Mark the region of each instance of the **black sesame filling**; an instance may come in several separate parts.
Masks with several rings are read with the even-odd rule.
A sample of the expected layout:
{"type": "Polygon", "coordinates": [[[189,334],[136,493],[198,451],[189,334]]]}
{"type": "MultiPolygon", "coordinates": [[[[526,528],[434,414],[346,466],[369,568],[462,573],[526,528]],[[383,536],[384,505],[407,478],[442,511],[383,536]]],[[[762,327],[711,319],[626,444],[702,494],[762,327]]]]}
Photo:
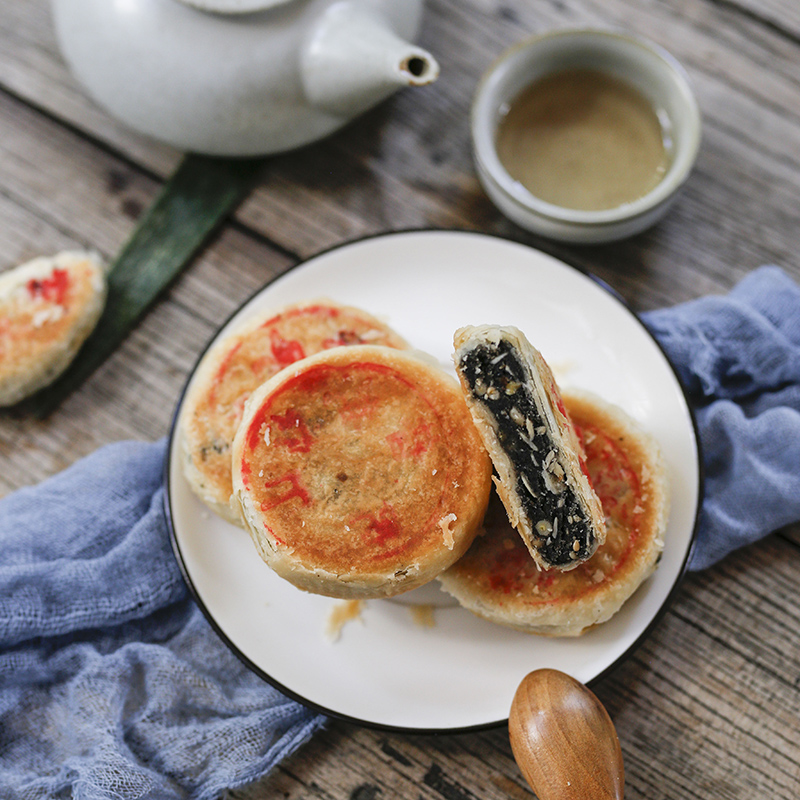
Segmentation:
{"type": "Polygon", "coordinates": [[[524,511],[531,521],[535,546],[544,561],[556,567],[570,566],[589,557],[595,551],[595,534],[578,499],[565,481],[557,450],[536,407],[526,373],[515,348],[507,341],[501,340],[495,345],[481,344],[465,353],[460,360],[459,369],[468,382],[473,395],[495,417],[498,440],[514,466],[517,492],[524,511]]]}

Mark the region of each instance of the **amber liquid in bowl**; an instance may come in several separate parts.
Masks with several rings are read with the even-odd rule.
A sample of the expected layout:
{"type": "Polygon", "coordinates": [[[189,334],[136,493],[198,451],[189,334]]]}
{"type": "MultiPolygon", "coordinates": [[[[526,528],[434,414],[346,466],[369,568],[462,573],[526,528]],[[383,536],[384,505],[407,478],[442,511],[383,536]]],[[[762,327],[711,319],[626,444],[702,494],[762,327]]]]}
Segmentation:
{"type": "Polygon", "coordinates": [[[498,127],[496,145],[498,157],[510,176],[541,200],[568,209],[595,211],[613,209],[641,198],[658,185],[669,168],[670,156],[664,129],[650,102],[639,92],[622,81],[594,69],[570,69],[546,77],[532,84],[513,100],[498,127]]]}

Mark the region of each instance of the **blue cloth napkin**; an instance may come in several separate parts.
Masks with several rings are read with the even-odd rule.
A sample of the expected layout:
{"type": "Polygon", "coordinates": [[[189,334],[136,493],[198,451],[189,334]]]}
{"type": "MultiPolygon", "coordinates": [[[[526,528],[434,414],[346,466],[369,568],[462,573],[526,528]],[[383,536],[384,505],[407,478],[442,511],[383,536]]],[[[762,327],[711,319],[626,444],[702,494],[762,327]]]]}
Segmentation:
{"type": "Polygon", "coordinates": [[[694,570],[706,568],[734,550],[800,519],[800,288],[785,272],[774,266],[764,266],[750,273],[726,296],[711,296],[643,315],[643,319],[677,369],[695,411],[704,459],[705,497],[700,516],[697,542],[689,567],[694,570]]]}
{"type": "Polygon", "coordinates": [[[38,486],[19,490],[0,502],[0,798],[72,798],[76,800],[213,798],[262,776],[310,736],[324,719],[281,695],[248,670],[225,647],[188,595],[168,540],[161,482],[165,442],[154,444],[128,442],[107,446],[38,486]]]}
{"type": "MultiPolygon", "coordinates": [[[[5,800],[72,797],[77,800],[213,798],[262,776],[324,724],[324,718],[287,699],[247,670],[224,646],[188,596],[168,541],[161,482],[165,442],[151,444],[129,442],[107,446],[42,484],[16,492],[0,501],[0,795],[5,800]]],[[[800,289],[777,268],[763,268],[751,274],[727,297],[708,298],[645,315],[645,321],[664,346],[688,388],[696,412],[706,463],[707,491],[692,568],[702,569],[732,550],[800,517],[800,289]]]]}

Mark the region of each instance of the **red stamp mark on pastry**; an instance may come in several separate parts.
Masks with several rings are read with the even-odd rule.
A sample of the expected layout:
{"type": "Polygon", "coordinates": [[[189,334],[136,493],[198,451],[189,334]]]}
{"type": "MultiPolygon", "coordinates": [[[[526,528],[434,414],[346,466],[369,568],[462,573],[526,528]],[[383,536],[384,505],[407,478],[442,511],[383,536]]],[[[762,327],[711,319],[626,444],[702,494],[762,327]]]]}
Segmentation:
{"type": "Polygon", "coordinates": [[[521,575],[528,569],[531,558],[527,550],[518,544],[514,547],[502,553],[501,557],[496,558],[489,573],[489,584],[492,591],[501,591],[506,594],[510,594],[512,589],[517,590],[521,575]]]}
{"type": "Polygon", "coordinates": [[[334,318],[340,315],[339,309],[323,305],[318,304],[316,305],[306,306],[287,310],[269,319],[262,323],[261,327],[265,328],[276,325],[282,321],[305,316],[314,316],[334,318]]]}
{"type": "Polygon", "coordinates": [[[247,436],[247,443],[250,450],[254,450],[260,444],[273,444],[285,447],[292,453],[308,453],[313,445],[313,437],[302,417],[294,409],[288,409],[282,413],[269,415],[269,406],[263,406],[254,417],[248,429],[247,436]]]}
{"type": "Polygon", "coordinates": [[[274,424],[283,435],[276,437],[275,442],[288,448],[289,452],[300,453],[306,453],[311,450],[313,438],[305,422],[296,411],[289,409],[282,414],[274,415],[269,419],[270,427],[274,424]]]}
{"type": "Polygon", "coordinates": [[[641,532],[642,512],[646,504],[639,476],[623,446],[597,427],[588,426],[577,426],[585,442],[586,453],[594,488],[604,511],[611,520],[625,529],[628,533],[626,546],[619,555],[613,571],[617,570],[625,562],[632,551],[641,532]]]}
{"type": "Polygon", "coordinates": [[[593,435],[591,443],[586,446],[588,457],[598,465],[592,470],[594,481],[594,488],[603,506],[615,507],[622,499],[631,494],[636,498],[641,492],[639,477],[626,454],[620,446],[601,431],[596,429],[589,429],[593,435]]]}
{"type": "Polygon", "coordinates": [[[305,352],[301,343],[296,340],[286,340],[274,328],[270,333],[270,346],[271,352],[276,362],[282,367],[287,366],[305,357],[305,352]]]}
{"type": "Polygon", "coordinates": [[[386,436],[386,440],[390,447],[392,454],[396,459],[417,458],[429,450],[432,442],[432,432],[429,424],[421,422],[409,432],[396,431],[386,436]]]}
{"type": "Polygon", "coordinates": [[[65,304],[67,292],[70,284],[68,272],[63,269],[55,268],[49,277],[42,279],[30,279],[27,284],[27,289],[32,299],[40,298],[46,301],[55,303],[62,306],[65,304]]]}
{"type": "Polygon", "coordinates": [[[238,425],[243,416],[244,407],[249,395],[248,393],[244,393],[235,399],[231,405],[229,412],[229,417],[234,425],[238,425]]]}
{"type": "Polygon", "coordinates": [[[517,594],[521,591],[529,591],[531,585],[536,587],[535,592],[551,587],[558,577],[553,574],[541,571],[536,567],[527,549],[520,539],[508,540],[508,544],[498,552],[493,554],[493,561],[488,576],[490,589],[508,594],[517,594]]]}
{"type": "Polygon", "coordinates": [[[390,447],[392,453],[395,458],[399,460],[403,457],[405,448],[405,438],[402,431],[396,431],[386,436],[386,440],[390,447]]]}
{"type": "Polygon", "coordinates": [[[250,371],[256,375],[260,375],[275,363],[273,356],[271,354],[264,354],[250,361],[250,371]]]}
{"type": "Polygon", "coordinates": [[[226,353],[219,366],[215,375],[208,397],[210,403],[214,403],[216,398],[216,390],[223,381],[230,367],[237,352],[243,343],[239,341],[226,353]]]}
{"type": "Polygon", "coordinates": [[[430,425],[424,422],[420,422],[413,430],[409,452],[410,456],[416,458],[420,456],[428,450],[432,441],[432,433],[430,425]]]}
{"type": "Polygon", "coordinates": [[[240,465],[241,476],[242,482],[245,488],[249,488],[250,484],[251,467],[247,461],[242,461],[240,465]]]}
{"type": "Polygon", "coordinates": [[[271,481],[266,481],[264,484],[265,489],[273,489],[288,484],[281,493],[278,493],[269,500],[266,500],[261,503],[261,510],[266,511],[284,503],[294,498],[299,498],[303,505],[309,505],[310,499],[308,492],[302,484],[298,472],[291,472],[281,477],[271,481]]]}
{"type": "Polygon", "coordinates": [[[365,546],[371,548],[377,548],[381,551],[375,557],[378,561],[397,556],[409,547],[408,537],[396,517],[395,511],[390,503],[384,502],[379,512],[360,515],[350,521],[349,526],[353,528],[363,527],[363,541],[365,546]]]}
{"type": "Polygon", "coordinates": [[[365,425],[376,413],[380,406],[380,401],[378,398],[365,395],[359,399],[342,405],[340,412],[341,417],[344,422],[354,430],[363,429],[365,425]]]}
{"type": "Polygon", "coordinates": [[[400,536],[401,532],[400,526],[394,517],[393,508],[385,502],[378,516],[372,518],[368,523],[366,527],[373,535],[372,542],[379,545],[384,545],[400,536]]]}

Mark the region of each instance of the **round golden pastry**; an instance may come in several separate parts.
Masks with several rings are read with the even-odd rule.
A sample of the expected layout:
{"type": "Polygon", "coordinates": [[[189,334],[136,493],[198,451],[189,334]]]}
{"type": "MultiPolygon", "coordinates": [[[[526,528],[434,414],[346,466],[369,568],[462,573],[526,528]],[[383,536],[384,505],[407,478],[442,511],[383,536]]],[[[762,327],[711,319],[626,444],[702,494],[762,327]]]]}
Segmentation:
{"type": "Polygon", "coordinates": [[[569,572],[539,570],[520,537],[510,525],[501,503],[492,501],[482,531],[464,557],[439,578],[442,587],[470,611],[483,618],[525,632],[554,636],[576,636],[612,617],[655,568],[662,552],[669,507],[668,484],[664,460],[655,441],[620,409],[588,393],[564,392],[565,404],[582,442],[587,470],[606,517],[607,538],[591,558],[569,572]]]}
{"type": "Polygon", "coordinates": [[[425,584],[455,562],[468,549],[482,521],[490,493],[492,468],[456,382],[447,373],[411,354],[366,344],[319,353],[282,371],[251,395],[233,445],[233,491],[259,554],[276,573],[303,590],[339,598],[389,597],[425,584]]]}
{"type": "Polygon", "coordinates": [[[238,525],[243,524],[236,508],[231,503],[231,446],[247,399],[251,392],[285,367],[304,357],[339,346],[368,343],[402,349],[409,347],[404,339],[372,315],[360,309],[321,299],[294,305],[249,320],[214,344],[202,358],[183,401],[178,428],[183,457],[183,472],[192,491],[217,514],[238,525]]]}
{"type": "Polygon", "coordinates": [[[65,251],[51,257],[40,257],[5,272],[0,277],[0,406],[10,406],[22,400],[50,383],[68,367],[83,343],[95,327],[105,305],[107,290],[104,268],[97,257],[89,253],[65,251]]]}

